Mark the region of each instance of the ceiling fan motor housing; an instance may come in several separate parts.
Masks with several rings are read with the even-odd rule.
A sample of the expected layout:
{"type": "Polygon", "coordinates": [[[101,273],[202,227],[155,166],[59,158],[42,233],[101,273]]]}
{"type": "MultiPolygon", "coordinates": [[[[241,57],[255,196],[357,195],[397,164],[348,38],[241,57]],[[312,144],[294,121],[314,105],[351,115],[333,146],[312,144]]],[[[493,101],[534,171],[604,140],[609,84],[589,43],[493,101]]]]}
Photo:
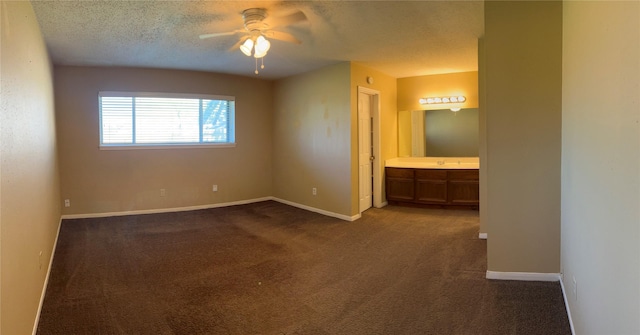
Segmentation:
{"type": "Polygon", "coordinates": [[[242,13],[244,21],[244,25],[247,30],[252,33],[259,33],[268,28],[268,27],[264,20],[267,16],[266,9],[262,8],[251,8],[243,11],[242,13]]]}

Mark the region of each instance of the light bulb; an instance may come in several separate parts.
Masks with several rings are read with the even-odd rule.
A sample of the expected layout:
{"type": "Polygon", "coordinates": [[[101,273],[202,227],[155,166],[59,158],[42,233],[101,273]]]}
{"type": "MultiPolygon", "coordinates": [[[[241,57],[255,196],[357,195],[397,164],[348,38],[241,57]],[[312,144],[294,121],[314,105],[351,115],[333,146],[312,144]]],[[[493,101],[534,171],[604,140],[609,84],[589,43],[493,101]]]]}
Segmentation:
{"type": "Polygon", "coordinates": [[[261,58],[265,56],[266,56],[267,52],[270,48],[270,42],[267,40],[261,35],[256,40],[254,57],[257,58],[261,58]]]}
{"type": "Polygon", "coordinates": [[[240,50],[247,56],[251,56],[253,45],[254,47],[254,43],[253,40],[249,38],[240,46],[240,50]]]}
{"type": "Polygon", "coordinates": [[[254,57],[257,58],[261,58],[265,56],[266,56],[266,50],[265,52],[261,52],[257,50],[256,50],[254,54],[254,57]]]}

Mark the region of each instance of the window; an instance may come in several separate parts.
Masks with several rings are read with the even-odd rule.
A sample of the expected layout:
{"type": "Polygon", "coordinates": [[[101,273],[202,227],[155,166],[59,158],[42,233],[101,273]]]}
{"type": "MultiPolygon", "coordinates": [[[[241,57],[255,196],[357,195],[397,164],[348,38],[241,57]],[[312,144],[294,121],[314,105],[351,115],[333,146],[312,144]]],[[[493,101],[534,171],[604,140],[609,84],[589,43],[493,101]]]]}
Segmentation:
{"type": "Polygon", "coordinates": [[[100,123],[100,144],[101,148],[116,147],[184,146],[199,146],[203,145],[216,146],[229,146],[235,143],[234,121],[235,97],[180,94],[153,93],[109,92],[99,92],[100,123]]]}

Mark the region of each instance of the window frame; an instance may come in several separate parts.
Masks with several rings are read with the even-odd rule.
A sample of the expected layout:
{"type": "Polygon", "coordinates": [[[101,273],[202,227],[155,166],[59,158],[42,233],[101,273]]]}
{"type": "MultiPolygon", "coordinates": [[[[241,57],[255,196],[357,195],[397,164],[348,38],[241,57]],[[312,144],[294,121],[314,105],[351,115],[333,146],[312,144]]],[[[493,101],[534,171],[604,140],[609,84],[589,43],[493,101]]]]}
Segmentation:
{"type": "MultiPolygon", "coordinates": [[[[98,91],[98,108],[99,120],[98,124],[99,132],[99,146],[100,150],[119,150],[152,149],[169,149],[192,148],[228,148],[236,146],[235,104],[235,96],[181,93],[147,92],[104,91],[98,91]],[[233,107],[228,116],[227,124],[227,130],[230,142],[203,142],[201,137],[199,142],[153,143],[103,143],[102,102],[102,97],[121,97],[144,98],[170,98],[187,99],[210,100],[225,100],[232,103],[233,107]]],[[[200,133],[202,133],[202,113],[199,116],[199,123],[200,133]]],[[[135,112],[132,112],[132,128],[135,129],[135,112]]]]}

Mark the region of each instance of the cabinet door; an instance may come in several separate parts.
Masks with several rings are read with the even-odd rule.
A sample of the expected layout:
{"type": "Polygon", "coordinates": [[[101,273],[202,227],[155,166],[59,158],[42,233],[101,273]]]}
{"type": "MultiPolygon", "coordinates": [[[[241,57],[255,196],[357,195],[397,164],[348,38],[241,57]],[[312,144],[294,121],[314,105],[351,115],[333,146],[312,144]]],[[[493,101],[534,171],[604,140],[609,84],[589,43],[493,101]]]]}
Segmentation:
{"type": "Polygon", "coordinates": [[[450,204],[465,205],[479,205],[479,176],[477,170],[449,170],[448,194],[449,198],[448,199],[450,204]]]}
{"type": "Polygon", "coordinates": [[[414,201],[414,173],[413,169],[393,168],[385,168],[386,180],[386,192],[387,200],[392,201],[414,201]]]}
{"type": "Polygon", "coordinates": [[[416,177],[416,201],[420,203],[433,204],[445,204],[447,201],[447,174],[446,170],[429,170],[424,169],[415,171],[416,177]]]}

